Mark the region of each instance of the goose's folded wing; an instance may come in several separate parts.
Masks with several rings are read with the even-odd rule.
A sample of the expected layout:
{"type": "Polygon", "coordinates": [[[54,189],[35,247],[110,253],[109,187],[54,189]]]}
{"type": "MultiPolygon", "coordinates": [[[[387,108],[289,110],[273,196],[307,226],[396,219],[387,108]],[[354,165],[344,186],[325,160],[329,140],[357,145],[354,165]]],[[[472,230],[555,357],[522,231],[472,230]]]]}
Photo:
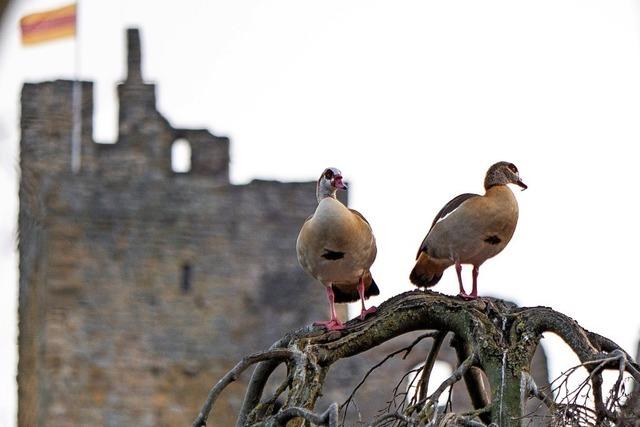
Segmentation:
{"type": "Polygon", "coordinates": [[[362,220],[368,225],[370,226],[369,222],[366,219],[361,213],[354,209],[349,209],[349,211],[358,217],[362,220]]]}
{"type": "Polygon", "coordinates": [[[466,201],[472,198],[476,197],[480,197],[480,195],[473,193],[465,193],[455,197],[446,204],[444,206],[437,214],[434,219],[428,233],[423,240],[416,255],[416,260],[422,252],[427,250],[426,243],[429,233],[438,222],[442,220],[457,209],[466,201]]]}

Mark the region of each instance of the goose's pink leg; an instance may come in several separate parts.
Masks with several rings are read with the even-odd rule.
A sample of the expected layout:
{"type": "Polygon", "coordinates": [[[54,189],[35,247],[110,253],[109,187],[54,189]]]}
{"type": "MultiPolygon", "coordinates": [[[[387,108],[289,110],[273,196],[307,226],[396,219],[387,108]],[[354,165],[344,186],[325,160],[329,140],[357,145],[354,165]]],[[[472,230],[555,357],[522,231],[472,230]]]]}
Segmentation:
{"type": "Polygon", "coordinates": [[[368,314],[372,314],[376,312],[377,310],[376,306],[372,306],[368,309],[365,308],[365,298],[364,291],[365,293],[363,277],[362,279],[362,276],[359,281],[358,287],[358,291],[362,305],[360,317],[361,320],[364,320],[368,314]]]}
{"type": "Polygon", "coordinates": [[[341,330],[345,328],[344,326],[337,317],[336,310],[335,312],[334,293],[330,283],[326,288],[327,297],[329,302],[330,308],[330,313],[331,319],[328,321],[314,322],[314,326],[324,326],[327,330],[332,331],[337,330],[341,330]]]}
{"type": "Polygon", "coordinates": [[[468,296],[472,299],[476,299],[478,298],[477,291],[477,280],[479,272],[479,266],[474,266],[472,272],[473,285],[471,294],[468,296]]]}
{"type": "Polygon", "coordinates": [[[460,263],[460,262],[456,260],[455,265],[455,267],[459,284],[459,292],[458,296],[464,299],[468,299],[469,295],[465,292],[463,285],[462,276],[461,277],[462,267],[460,263]]]}

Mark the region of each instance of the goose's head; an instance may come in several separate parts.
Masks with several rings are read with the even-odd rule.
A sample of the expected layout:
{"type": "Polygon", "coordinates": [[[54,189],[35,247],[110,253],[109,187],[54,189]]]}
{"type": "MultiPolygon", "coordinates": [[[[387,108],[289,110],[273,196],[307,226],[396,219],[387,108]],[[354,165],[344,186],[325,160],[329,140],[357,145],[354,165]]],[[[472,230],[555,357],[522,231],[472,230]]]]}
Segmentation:
{"type": "Polygon", "coordinates": [[[486,190],[497,185],[516,184],[524,190],[528,188],[526,184],[524,184],[520,178],[518,168],[512,163],[502,161],[497,163],[496,163],[489,168],[486,175],[484,185],[486,190]]]}
{"type": "Polygon", "coordinates": [[[342,173],[338,168],[330,167],[324,170],[317,183],[317,188],[316,192],[318,201],[319,201],[326,197],[336,197],[336,193],[338,189],[343,190],[347,190],[347,185],[343,181],[342,173]]]}

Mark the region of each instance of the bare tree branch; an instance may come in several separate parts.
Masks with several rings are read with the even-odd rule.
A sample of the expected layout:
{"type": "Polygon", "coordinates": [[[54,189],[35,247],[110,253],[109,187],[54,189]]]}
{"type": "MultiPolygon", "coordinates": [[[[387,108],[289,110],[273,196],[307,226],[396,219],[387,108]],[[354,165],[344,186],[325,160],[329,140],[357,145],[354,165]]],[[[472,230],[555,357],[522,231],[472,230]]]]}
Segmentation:
{"type": "Polygon", "coordinates": [[[236,422],[236,427],[241,427],[245,425],[248,414],[259,402],[269,377],[282,362],[282,361],[272,359],[259,363],[255,369],[250,380],[245,397],[236,422]]]}
{"type": "Polygon", "coordinates": [[[554,406],[554,402],[552,398],[545,393],[539,389],[535,381],[529,372],[524,372],[524,376],[526,383],[527,390],[530,396],[532,396],[538,399],[543,403],[549,408],[551,408],[554,406]]]}
{"type": "Polygon", "coordinates": [[[318,426],[337,427],[338,419],[338,404],[333,402],[326,411],[321,414],[317,414],[304,408],[292,407],[286,409],[275,416],[276,426],[286,426],[287,422],[295,418],[302,418],[318,426]]]}
{"type": "Polygon", "coordinates": [[[419,404],[422,408],[418,416],[418,420],[428,420],[432,423],[436,416],[439,397],[446,389],[462,379],[465,373],[477,360],[477,355],[474,353],[462,362],[462,363],[436,390],[432,395],[419,402],[419,404]]]}
{"type": "MultiPolygon", "coordinates": [[[[296,426],[311,422],[338,425],[340,412],[335,404],[319,415],[313,411],[330,368],[336,361],[356,355],[406,333],[419,330],[438,331],[424,334],[407,347],[393,352],[369,370],[342,406],[345,410],[355,394],[366,382],[372,372],[392,357],[403,352],[407,355],[422,338],[437,336],[430,354],[425,356],[424,372],[414,376],[407,390],[402,389],[407,377],[423,368],[414,369],[403,374],[392,392],[393,396],[386,408],[370,425],[378,427],[393,425],[417,426],[424,422],[452,425],[483,425],[472,418],[479,417],[484,424],[510,424],[525,419],[523,402],[530,395],[540,399],[550,410],[550,425],[612,423],[623,419],[620,415],[625,395],[625,374],[629,374],[634,383],[640,383],[640,366],[613,341],[584,329],[570,317],[546,307],[519,308],[496,299],[485,298],[469,301],[432,292],[412,291],[395,297],[381,304],[376,315],[363,321],[356,319],[347,322],[345,330],[326,332],[322,328],[306,327],[288,334],[272,346],[271,350],[245,357],[212,388],[193,426],[204,426],[215,401],[223,389],[251,365],[258,364],[252,376],[236,423],[237,427],[257,427],[296,426]],[[571,369],[548,388],[555,387],[547,393],[537,387],[529,374],[531,361],[543,333],[553,332],[563,339],[580,359],[581,365],[571,369]],[[426,397],[428,382],[442,340],[449,331],[453,333],[452,345],[456,350],[460,366],[430,396],[426,397]],[[457,414],[448,406],[441,415],[437,411],[439,397],[456,382],[463,378],[476,411],[466,414],[457,414]],[[279,364],[287,362],[288,378],[278,389],[275,397],[260,403],[266,383],[279,364]],[[602,387],[603,370],[615,370],[619,374],[615,383],[605,396],[602,387]],[[584,366],[589,375],[576,387],[569,386],[568,378],[584,366]],[[406,398],[413,381],[422,381],[415,401],[406,398]],[[281,394],[285,399],[283,406],[273,409],[273,402],[281,394]],[[484,374],[490,387],[485,387],[484,374]]],[[[395,384],[397,377],[388,383],[395,384]]]]}
{"type": "MultiPolygon", "coordinates": [[[[471,367],[464,375],[465,384],[472,403],[475,409],[477,410],[488,407],[491,405],[489,394],[486,389],[482,377],[481,370],[476,367],[471,367]]],[[[471,355],[473,351],[470,344],[457,339],[455,336],[451,343],[456,352],[460,364],[471,355]]],[[[481,421],[488,424],[492,421],[489,413],[485,411],[480,414],[481,421]]]]}
{"type": "MultiPolygon", "coordinates": [[[[270,359],[259,363],[253,373],[249,383],[247,389],[236,423],[236,427],[243,427],[246,423],[248,415],[255,407],[259,402],[269,377],[282,362],[281,360],[270,359]]],[[[310,337],[322,334],[318,329],[307,326],[296,331],[292,331],[276,342],[270,348],[270,350],[285,348],[294,340],[303,337],[310,337]]]]}
{"type": "Polygon", "coordinates": [[[413,427],[417,425],[415,421],[411,418],[401,414],[397,412],[386,414],[378,418],[373,422],[366,427],[380,427],[386,425],[390,421],[398,420],[404,422],[407,427],[413,427]]]}
{"type": "Polygon", "coordinates": [[[439,332],[434,339],[431,349],[425,361],[421,378],[417,386],[417,390],[416,395],[419,402],[426,398],[430,376],[432,371],[442,344],[447,334],[446,332],[439,332]]]}
{"type": "Polygon", "coordinates": [[[393,352],[388,355],[381,361],[370,368],[348,397],[340,406],[341,410],[346,415],[348,408],[356,393],[375,369],[377,369],[389,360],[399,354],[404,352],[403,359],[406,358],[414,347],[425,338],[433,337],[437,337],[442,333],[435,331],[428,332],[417,337],[412,343],[407,346],[393,352]]]}
{"type": "Polygon", "coordinates": [[[237,380],[240,374],[250,366],[256,363],[266,360],[286,360],[294,358],[294,354],[291,350],[285,349],[277,349],[264,352],[255,353],[245,357],[230,371],[212,387],[204,404],[198,415],[192,424],[192,427],[198,427],[205,426],[210,412],[217,397],[228,384],[237,380]]]}

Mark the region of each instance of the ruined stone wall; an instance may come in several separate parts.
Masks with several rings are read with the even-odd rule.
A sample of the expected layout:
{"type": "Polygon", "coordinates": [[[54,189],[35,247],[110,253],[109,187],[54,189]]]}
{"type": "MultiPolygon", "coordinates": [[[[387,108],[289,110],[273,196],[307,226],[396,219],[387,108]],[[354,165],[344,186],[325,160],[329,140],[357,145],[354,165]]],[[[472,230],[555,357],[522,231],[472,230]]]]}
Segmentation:
{"type": "MultiPolygon", "coordinates": [[[[204,130],[176,129],[155,109],[155,87],[135,77],[141,73],[132,72],[120,88],[120,134],[116,144],[95,144],[92,140],[92,84],[83,82],[81,168],[77,174],[71,173],[72,81],[25,84],[22,95],[20,250],[19,426],[137,425],[146,426],[185,425],[194,417],[210,386],[245,354],[265,348],[285,332],[326,316],[325,292],[299,268],[295,255],[295,239],[303,221],[315,208],[315,184],[256,181],[246,185],[229,184],[229,140],[204,130]],[[171,170],[171,144],[179,137],[191,143],[191,172],[179,175],[171,170]]],[[[229,425],[241,398],[242,381],[220,403],[218,425],[229,425]]],[[[137,33],[130,33],[130,65],[136,66],[137,33]]]]}
{"type": "MultiPolygon", "coordinates": [[[[21,127],[19,353],[19,426],[186,426],[195,416],[210,387],[245,354],[264,349],[288,331],[327,317],[327,305],[322,287],[302,271],[295,256],[295,238],[305,218],[315,210],[315,183],[286,183],[256,180],[246,185],[229,184],[229,140],[205,130],[175,128],[155,108],[155,86],[142,81],[139,35],[129,30],[128,77],[119,87],[119,134],[117,144],[97,144],[92,140],[93,84],[82,81],[81,167],[78,173],[71,172],[72,95],[74,82],[62,81],[28,84],[23,87],[21,127]],[[171,171],[171,146],[178,137],[188,140],[192,151],[190,173],[178,174],[171,171]]],[[[412,337],[406,337],[341,363],[330,374],[324,400],[341,402],[369,368],[391,351],[409,343],[412,337]]],[[[378,370],[357,401],[363,414],[371,415],[385,404],[392,383],[424,359],[424,350],[403,361],[395,360],[378,370]]],[[[235,383],[217,401],[211,426],[233,425],[248,376],[235,383]]],[[[339,305],[339,317],[346,319],[346,305],[339,305]]],[[[450,351],[444,359],[456,363],[450,351]]]]}
{"type": "MultiPolygon", "coordinates": [[[[303,215],[283,208],[293,204],[308,212],[313,206],[313,185],[255,182],[245,186],[212,187],[208,182],[181,182],[183,177],[156,185],[133,183],[126,189],[79,181],[72,177],[62,181],[59,191],[51,194],[44,252],[50,254],[46,267],[46,304],[43,308],[45,347],[41,360],[47,373],[45,418],[53,425],[64,425],[70,419],[77,425],[184,425],[195,413],[209,386],[246,353],[263,349],[288,330],[307,323],[325,314],[324,295],[298,267],[295,257],[295,236],[303,215]]],[[[230,395],[226,403],[229,413],[236,411],[239,395],[230,395]]]]}

